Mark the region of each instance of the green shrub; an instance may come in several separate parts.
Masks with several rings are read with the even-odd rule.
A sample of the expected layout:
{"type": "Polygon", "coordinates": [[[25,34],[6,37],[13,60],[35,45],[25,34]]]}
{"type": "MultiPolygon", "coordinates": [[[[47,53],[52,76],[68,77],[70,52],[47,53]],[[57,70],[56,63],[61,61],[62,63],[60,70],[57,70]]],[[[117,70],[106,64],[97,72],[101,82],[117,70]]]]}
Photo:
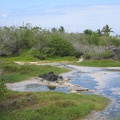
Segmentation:
{"type": "Polygon", "coordinates": [[[88,53],[87,52],[84,56],[85,59],[91,59],[92,58],[92,54],[88,53]]]}
{"type": "Polygon", "coordinates": [[[72,44],[63,38],[61,38],[57,36],[53,36],[51,41],[49,42],[47,54],[50,54],[54,56],[61,56],[61,57],[73,55],[74,52],[72,44]]]}
{"type": "Polygon", "coordinates": [[[2,79],[0,77],[0,98],[3,97],[6,92],[6,87],[2,79]]]}
{"type": "Polygon", "coordinates": [[[44,60],[46,57],[45,53],[39,50],[39,48],[32,48],[31,51],[30,49],[28,53],[34,57],[35,57],[41,60],[44,60]]]}
{"type": "Polygon", "coordinates": [[[4,89],[4,85],[2,80],[0,78],[0,99],[2,95],[3,97],[4,89]]]}
{"type": "Polygon", "coordinates": [[[106,50],[103,54],[103,58],[108,59],[106,58],[110,58],[111,54],[112,53],[108,50],[106,50]]]}
{"type": "Polygon", "coordinates": [[[108,59],[112,57],[113,56],[111,52],[112,51],[106,50],[104,51],[98,52],[98,53],[94,55],[94,59],[100,60],[104,59],[108,59]]]}

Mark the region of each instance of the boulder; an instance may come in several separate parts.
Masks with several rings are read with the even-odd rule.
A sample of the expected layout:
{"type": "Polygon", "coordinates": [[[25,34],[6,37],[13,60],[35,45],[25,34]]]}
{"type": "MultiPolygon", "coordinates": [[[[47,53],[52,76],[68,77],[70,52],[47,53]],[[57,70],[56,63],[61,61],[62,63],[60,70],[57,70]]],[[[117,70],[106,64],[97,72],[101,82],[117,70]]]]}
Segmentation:
{"type": "Polygon", "coordinates": [[[48,72],[50,73],[46,73],[42,75],[37,76],[41,78],[42,78],[48,81],[56,81],[60,79],[61,80],[63,80],[63,77],[61,76],[56,75],[52,72],[48,72]]]}

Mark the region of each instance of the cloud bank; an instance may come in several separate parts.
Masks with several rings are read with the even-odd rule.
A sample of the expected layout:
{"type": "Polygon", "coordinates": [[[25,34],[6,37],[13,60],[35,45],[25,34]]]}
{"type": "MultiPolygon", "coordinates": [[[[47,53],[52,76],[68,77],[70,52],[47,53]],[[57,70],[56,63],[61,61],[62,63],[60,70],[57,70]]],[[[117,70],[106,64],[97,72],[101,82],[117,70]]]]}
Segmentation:
{"type": "Polygon", "coordinates": [[[80,5],[62,6],[51,7],[41,6],[35,6],[30,8],[20,9],[10,9],[9,12],[11,14],[6,13],[2,13],[1,16],[2,18],[6,18],[7,23],[4,22],[6,21],[0,21],[0,24],[5,24],[9,25],[14,24],[22,24],[24,20],[25,23],[30,23],[33,25],[39,25],[46,28],[58,27],[63,26],[65,27],[66,31],[71,32],[81,32],[86,29],[90,29],[95,30],[100,29],[107,24],[111,27],[115,33],[116,34],[120,34],[119,28],[120,28],[119,22],[120,20],[120,15],[118,11],[120,11],[120,5],[114,4],[116,5],[83,5],[85,6],[80,5]]]}

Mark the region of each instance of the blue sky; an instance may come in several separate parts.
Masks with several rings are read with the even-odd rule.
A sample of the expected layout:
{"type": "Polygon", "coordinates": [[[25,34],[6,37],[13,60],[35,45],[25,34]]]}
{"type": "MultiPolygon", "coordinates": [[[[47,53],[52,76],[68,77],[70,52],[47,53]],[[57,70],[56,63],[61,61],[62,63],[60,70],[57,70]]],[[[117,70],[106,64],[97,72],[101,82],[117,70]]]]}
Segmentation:
{"type": "Polygon", "coordinates": [[[50,28],[54,27],[58,28],[63,25],[67,32],[82,32],[86,29],[91,29],[95,31],[98,29],[100,29],[107,24],[111,27],[114,32],[114,35],[119,34],[120,36],[120,13],[119,15],[120,9],[120,0],[0,0],[0,26],[9,26],[13,25],[18,26],[23,24],[23,22],[26,23],[30,23],[34,26],[40,26],[47,29],[52,29],[50,28]]]}

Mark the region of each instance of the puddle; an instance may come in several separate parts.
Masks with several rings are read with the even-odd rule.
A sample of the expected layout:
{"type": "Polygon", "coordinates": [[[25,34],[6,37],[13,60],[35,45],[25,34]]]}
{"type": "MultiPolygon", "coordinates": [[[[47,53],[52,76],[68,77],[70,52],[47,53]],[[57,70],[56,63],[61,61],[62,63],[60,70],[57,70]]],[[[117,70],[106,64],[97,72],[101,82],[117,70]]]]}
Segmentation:
{"type": "Polygon", "coordinates": [[[35,83],[37,84],[29,84],[25,86],[25,91],[46,91],[50,89],[47,87],[47,86],[39,84],[35,83]]]}

